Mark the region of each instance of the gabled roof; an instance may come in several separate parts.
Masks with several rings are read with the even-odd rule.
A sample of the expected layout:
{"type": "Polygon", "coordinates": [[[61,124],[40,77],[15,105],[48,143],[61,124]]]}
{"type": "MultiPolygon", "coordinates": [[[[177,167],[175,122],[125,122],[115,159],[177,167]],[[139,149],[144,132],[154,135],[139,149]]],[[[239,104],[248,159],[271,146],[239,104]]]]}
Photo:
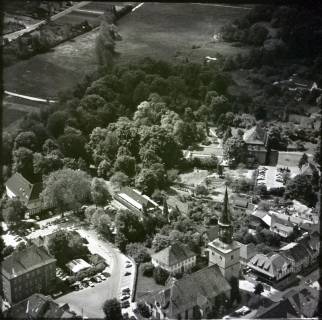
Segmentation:
{"type": "Polygon", "coordinates": [[[2,272],[5,272],[8,277],[13,278],[36,268],[56,261],[47,251],[44,247],[38,247],[35,245],[26,248],[20,251],[15,251],[10,255],[5,258],[2,263],[2,272]]]}
{"type": "Polygon", "coordinates": [[[42,190],[42,183],[32,183],[22,176],[20,173],[16,172],[13,176],[12,175],[6,183],[6,187],[12,191],[21,201],[26,202],[39,199],[39,196],[42,190]]]}
{"type": "Polygon", "coordinates": [[[295,309],[292,305],[289,300],[283,300],[280,302],[278,302],[266,308],[262,307],[259,308],[256,314],[255,319],[280,319],[295,318],[299,318],[299,315],[295,309]]]}
{"type": "Polygon", "coordinates": [[[264,145],[265,141],[265,136],[266,132],[263,128],[258,125],[257,125],[244,132],[243,139],[246,144],[251,144],[264,145]]]}
{"type": "Polygon", "coordinates": [[[143,300],[155,306],[158,304],[163,312],[171,319],[176,318],[178,314],[197,305],[202,305],[209,301],[211,301],[217,296],[222,293],[228,293],[231,287],[220,271],[218,265],[213,265],[196,272],[185,276],[179,280],[171,281],[163,291],[162,289],[159,293],[148,295],[143,300]]]}
{"type": "Polygon", "coordinates": [[[8,311],[8,317],[14,319],[20,318],[27,319],[49,319],[72,318],[73,315],[69,310],[68,305],[60,306],[49,296],[45,296],[39,293],[37,293],[32,295],[26,299],[12,306],[8,311]]]}
{"type": "Polygon", "coordinates": [[[146,196],[141,194],[140,193],[139,191],[128,187],[123,187],[118,194],[118,196],[122,198],[126,201],[140,210],[144,207],[158,206],[157,205],[157,204],[146,196]]]}
{"type": "Polygon", "coordinates": [[[186,245],[176,243],[152,255],[151,257],[159,262],[161,262],[169,266],[175,265],[182,262],[183,261],[194,256],[196,256],[196,254],[189,249],[186,245]]]}
{"type": "Polygon", "coordinates": [[[260,253],[258,254],[257,254],[252,258],[248,264],[251,268],[269,276],[273,278],[277,276],[278,272],[284,267],[290,264],[287,258],[282,255],[278,253],[275,253],[271,255],[265,255],[260,253]]]}
{"type": "Polygon", "coordinates": [[[280,253],[287,255],[285,256],[292,259],[296,262],[298,262],[308,257],[309,255],[309,253],[306,247],[303,245],[299,243],[297,243],[297,244],[285,250],[284,251],[282,247],[280,253]]]}

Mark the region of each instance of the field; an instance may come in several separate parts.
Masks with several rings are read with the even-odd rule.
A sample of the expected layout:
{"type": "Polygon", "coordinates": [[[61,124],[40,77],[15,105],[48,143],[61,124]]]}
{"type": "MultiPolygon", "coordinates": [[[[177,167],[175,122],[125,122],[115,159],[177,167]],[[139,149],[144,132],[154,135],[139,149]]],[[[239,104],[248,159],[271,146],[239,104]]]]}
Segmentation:
{"type": "Polygon", "coordinates": [[[239,8],[222,6],[216,6],[209,4],[190,4],[178,3],[174,4],[146,3],[134,12],[118,20],[119,31],[123,39],[123,41],[117,43],[116,50],[121,53],[120,59],[122,63],[147,56],[153,57],[159,59],[168,59],[172,61],[186,61],[186,57],[190,60],[202,62],[205,56],[214,56],[215,52],[225,55],[239,52],[243,53],[245,49],[233,47],[227,43],[215,43],[213,37],[226,22],[242,16],[248,12],[244,7],[239,8]],[[197,49],[192,49],[192,45],[198,47],[197,49]]]}
{"type": "MultiPolygon", "coordinates": [[[[123,40],[116,42],[116,51],[120,53],[119,63],[132,62],[146,56],[174,61],[181,61],[187,58],[201,63],[206,55],[212,56],[217,52],[224,54],[230,54],[241,52],[246,49],[236,48],[226,43],[213,43],[213,37],[226,22],[246,14],[249,11],[242,8],[232,8],[224,6],[216,6],[209,4],[193,4],[189,5],[182,3],[173,4],[151,3],[146,3],[135,11],[125,16],[118,21],[119,32],[123,40]],[[199,49],[191,49],[194,44],[199,49]]],[[[5,90],[46,99],[51,98],[55,99],[60,91],[71,88],[87,73],[94,71],[97,66],[95,51],[95,41],[99,29],[95,29],[70,41],[64,42],[50,51],[19,62],[12,66],[3,69],[3,85],[5,90]]],[[[93,3],[83,8],[91,10],[104,10],[106,3],[93,3]]],[[[78,12],[69,17],[74,23],[80,18],[78,12]]],[[[11,121],[12,115],[9,119],[4,119],[6,123],[11,121]]],[[[57,19],[56,24],[64,20],[57,19]]]]}

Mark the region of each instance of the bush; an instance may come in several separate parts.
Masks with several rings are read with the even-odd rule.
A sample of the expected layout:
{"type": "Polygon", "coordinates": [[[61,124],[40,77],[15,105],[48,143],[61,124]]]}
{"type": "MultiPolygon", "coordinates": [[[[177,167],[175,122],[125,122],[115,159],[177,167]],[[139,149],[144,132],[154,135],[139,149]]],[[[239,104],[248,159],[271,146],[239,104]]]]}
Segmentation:
{"type": "Polygon", "coordinates": [[[154,276],[153,275],[154,269],[154,265],[151,263],[150,263],[143,265],[142,270],[142,272],[143,276],[150,277],[154,276]]]}
{"type": "Polygon", "coordinates": [[[126,253],[134,259],[136,263],[141,263],[150,261],[150,256],[147,250],[142,244],[138,243],[131,243],[127,245],[126,246],[126,253]]]}
{"type": "Polygon", "coordinates": [[[169,276],[169,273],[165,270],[160,267],[156,267],[153,272],[153,277],[156,283],[160,285],[165,285],[165,283],[167,280],[169,276]]]}

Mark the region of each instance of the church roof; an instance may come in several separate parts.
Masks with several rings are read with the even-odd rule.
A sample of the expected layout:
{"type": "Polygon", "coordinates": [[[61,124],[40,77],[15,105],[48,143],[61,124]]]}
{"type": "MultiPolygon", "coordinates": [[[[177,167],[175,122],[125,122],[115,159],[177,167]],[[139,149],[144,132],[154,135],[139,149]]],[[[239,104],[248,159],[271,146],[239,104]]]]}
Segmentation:
{"type": "Polygon", "coordinates": [[[231,219],[228,204],[228,197],[227,186],[226,188],[225,194],[224,198],[223,211],[221,216],[219,220],[219,221],[221,224],[230,225],[231,223],[231,219]]]}

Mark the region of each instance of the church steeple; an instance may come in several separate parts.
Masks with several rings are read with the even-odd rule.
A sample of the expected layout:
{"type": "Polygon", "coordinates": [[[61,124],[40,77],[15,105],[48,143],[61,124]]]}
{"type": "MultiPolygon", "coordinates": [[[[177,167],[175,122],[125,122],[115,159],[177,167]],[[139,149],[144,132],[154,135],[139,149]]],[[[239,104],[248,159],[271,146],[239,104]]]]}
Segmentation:
{"type": "Polygon", "coordinates": [[[228,244],[232,243],[232,229],[230,213],[228,200],[228,196],[227,185],[226,187],[224,199],[222,215],[221,216],[218,223],[219,227],[219,239],[223,242],[228,244]]]}

